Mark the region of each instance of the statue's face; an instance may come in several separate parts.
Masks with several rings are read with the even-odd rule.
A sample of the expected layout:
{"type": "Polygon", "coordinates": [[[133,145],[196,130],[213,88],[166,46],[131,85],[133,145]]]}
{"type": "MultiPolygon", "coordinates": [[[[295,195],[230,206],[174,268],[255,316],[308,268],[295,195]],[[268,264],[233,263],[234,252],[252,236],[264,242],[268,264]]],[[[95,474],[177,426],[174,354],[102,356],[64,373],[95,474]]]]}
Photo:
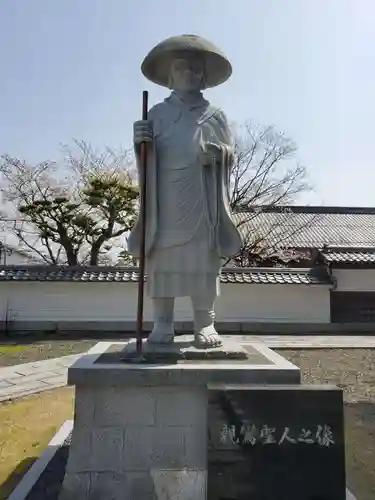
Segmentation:
{"type": "Polygon", "coordinates": [[[172,89],[182,91],[191,91],[198,90],[202,87],[204,76],[204,65],[203,60],[193,55],[189,54],[181,58],[174,59],[171,65],[170,85],[172,89]]]}

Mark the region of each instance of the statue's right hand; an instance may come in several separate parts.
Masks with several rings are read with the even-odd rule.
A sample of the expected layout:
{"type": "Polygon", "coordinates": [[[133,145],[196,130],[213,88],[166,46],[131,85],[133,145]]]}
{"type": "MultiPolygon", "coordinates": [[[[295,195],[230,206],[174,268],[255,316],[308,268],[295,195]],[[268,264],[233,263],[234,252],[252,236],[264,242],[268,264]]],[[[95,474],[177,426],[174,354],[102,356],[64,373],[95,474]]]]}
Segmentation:
{"type": "Polygon", "coordinates": [[[138,146],[143,142],[150,143],[153,141],[153,131],[152,122],[149,120],[141,120],[134,122],[133,129],[133,140],[135,145],[138,146]]]}

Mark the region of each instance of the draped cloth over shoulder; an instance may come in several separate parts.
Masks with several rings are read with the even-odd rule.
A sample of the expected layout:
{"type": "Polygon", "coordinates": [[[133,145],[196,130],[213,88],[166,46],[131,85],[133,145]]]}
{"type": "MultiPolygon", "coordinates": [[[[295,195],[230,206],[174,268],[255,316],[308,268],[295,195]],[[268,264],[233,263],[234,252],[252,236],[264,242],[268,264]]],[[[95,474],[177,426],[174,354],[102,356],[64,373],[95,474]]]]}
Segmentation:
{"type": "Polygon", "coordinates": [[[194,52],[200,55],[204,59],[205,73],[205,84],[204,88],[209,88],[217,86],[228,80],[232,73],[232,68],[229,61],[222,51],[209,41],[201,37],[194,35],[182,35],[168,38],[153,48],[143,61],[141,68],[142,72],[147,79],[161,86],[168,87],[169,83],[170,68],[172,60],[179,54],[186,52],[194,52]]]}

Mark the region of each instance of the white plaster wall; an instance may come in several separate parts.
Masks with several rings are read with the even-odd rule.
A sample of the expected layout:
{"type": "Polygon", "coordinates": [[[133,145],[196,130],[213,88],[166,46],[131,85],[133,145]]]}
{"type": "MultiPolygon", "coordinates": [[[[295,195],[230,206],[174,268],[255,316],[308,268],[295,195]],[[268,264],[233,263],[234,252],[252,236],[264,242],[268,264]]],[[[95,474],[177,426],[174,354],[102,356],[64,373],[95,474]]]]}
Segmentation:
{"type": "Polygon", "coordinates": [[[222,286],[222,295],[218,300],[217,317],[221,320],[268,322],[308,322],[325,323],[330,321],[330,309],[329,286],[279,285],[244,285],[227,284],[222,286]]]}
{"type": "Polygon", "coordinates": [[[375,291],[375,269],[361,269],[357,270],[353,269],[333,269],[333,275],[337,280],[337,291],[375,291]]]}
{"type": "Polygon", "coordinates": [[[14,251],[10,254],[5,256],[5,264],[4,261],[4,255],[2,258],[2,264],[5,265],[30,265],[34,263],[35,263],[32,259],[19,253],[15,251],[14,251]]]}
{"type": "MultiPolygon", "coordinates": [[[[76,283],[62,282],[58,283],[38,282],[1,282],[0,287],[0,320],[4,320],[7,309],[9,321],[134,321],[136,316],[137,298],[137,285],[133,283],[76,283]]],[[[330,321],[329,286],[279,285],[259,285],[223,284],[221,288],[222,292],[217,304],[217,320],[221,321],[308,322],[325,323],[330,321]]],[[[175,314],[177,320],[192,320],[190,301],[184,298],[176,300],[175,314]]],[[[150,301],[145,299],[145,320],[152,320],[152,312],[150,301]]]]}

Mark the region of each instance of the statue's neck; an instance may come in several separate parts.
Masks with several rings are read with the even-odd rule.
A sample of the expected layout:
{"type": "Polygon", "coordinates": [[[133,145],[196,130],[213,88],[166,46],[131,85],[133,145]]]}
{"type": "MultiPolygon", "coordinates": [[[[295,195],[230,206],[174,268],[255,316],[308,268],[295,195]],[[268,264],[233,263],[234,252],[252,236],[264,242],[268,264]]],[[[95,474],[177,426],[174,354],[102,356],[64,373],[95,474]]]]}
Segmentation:
{"type": "Polygon", "coordinates": [[[175,95],[182,101],[187,104],[193,104],[201,102],[203,98],[203,96],[202,92],[198,90],[192,91],[182,91],[174,90],[173,93],[175,95]]]}

